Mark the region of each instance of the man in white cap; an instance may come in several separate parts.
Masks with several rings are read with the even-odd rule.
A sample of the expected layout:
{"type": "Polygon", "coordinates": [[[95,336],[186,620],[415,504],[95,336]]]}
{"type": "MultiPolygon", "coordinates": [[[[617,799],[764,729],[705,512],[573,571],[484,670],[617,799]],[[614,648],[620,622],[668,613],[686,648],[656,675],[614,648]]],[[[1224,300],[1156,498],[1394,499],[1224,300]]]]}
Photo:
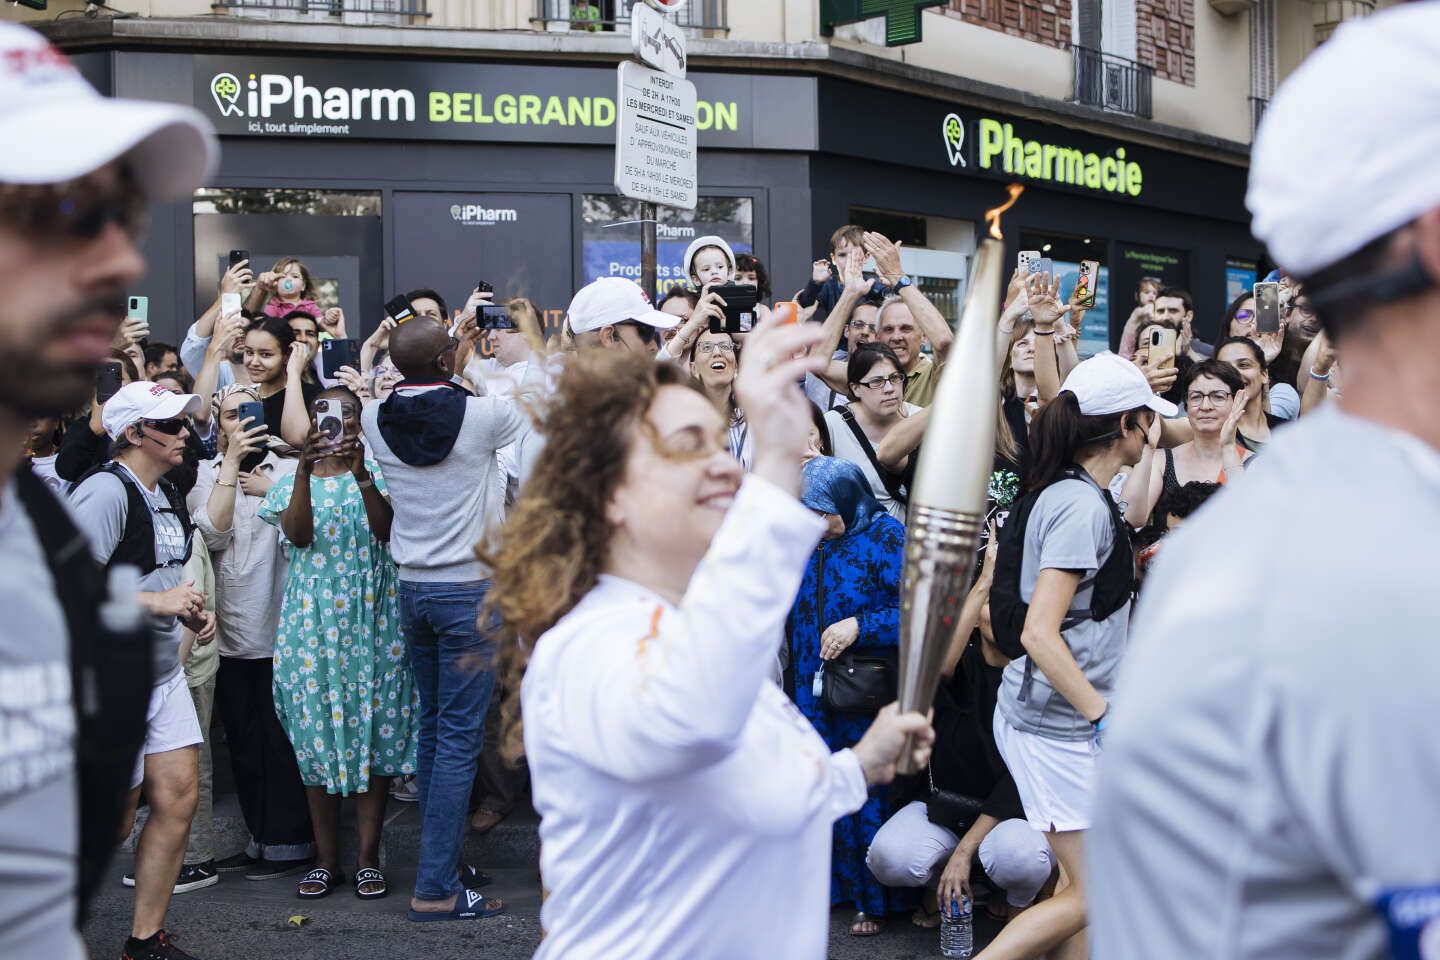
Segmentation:
{"type": "Polygon", "coordinates": [[[639,285],[624,277],[602,277],[588,284],[575,294],[567,312],[567,322],[578,348],[600,347],[612,349],[626,349],[655,356],[659,348],[659,331],[669,329],[680,322],[680,318],[655,309],[639,285]]]}
{"type": "Polygon", "coordinates": [[[83,478],[71,495],[71,506],[78,525],[89,538],[93,559],[107,570],[123,565],[139,568],[139,603],[151,616],[154,668],[145,743],[133,769],[124,833],[132,821],[143,781],[151,812],[136,844],[134,927],[122,960],[186,959],[161,926],[179,873],[198,796],[198,746],[203,738],[178,656],[184,626],[194,631],[200,644],[213,639],[214,615],[205,610],[205,598],[184,575],[194,528],[182,495],[164,475],[183,461],[190,423],[188,419],[202,404],[198,395],[178,395],[151,381],[137,381],[123,387],[103,408],[103,425],[115,451],[114,458],[83,478]]]}
{"type": "Polygon", "coordinates": [[[76,930],[85,899],[99,880],[116,841],[133,755],[143,739],[148,686],[148,643],[124,642],[100,620],[106,580],[84,550],[70,549],[79,532],[58,502],[16,467],[30,417],[70,414],[90,399],[97,364],[106,358],[124,311],[125,290],[144,270],[137,246],[147,201],[186,198],[214,166],[218,151],[208,124],[188,107],[102,99],[38,33],[12,24],[0,24],[0,185],[0,396],[0,604],[6,612],[0,631],[0,710],[14,735],[0,745],[0,956],[73,959],[86,953],[76,930]]]}
{"type": "Polygon", "coordinates": [[[1440,663],[1440,610],[1434,599],[1440,538],[1440,67],[1440,3],[1417,1],[1344,26],[1282,85],[1255,140],[1248,198],[1256,232],[1281,268],[1302,282],[1345,366],[1343,398],[1276,438],[1246,477],[1185,524],[1148,578],[1105,745],[1090,852],[1094,956],[1106,958],[1440,958],[1440,742],[1434,721],[1440,663]],[[1321,162],[1297,168],[1296,155],[1324,156],[1321,162]]]}

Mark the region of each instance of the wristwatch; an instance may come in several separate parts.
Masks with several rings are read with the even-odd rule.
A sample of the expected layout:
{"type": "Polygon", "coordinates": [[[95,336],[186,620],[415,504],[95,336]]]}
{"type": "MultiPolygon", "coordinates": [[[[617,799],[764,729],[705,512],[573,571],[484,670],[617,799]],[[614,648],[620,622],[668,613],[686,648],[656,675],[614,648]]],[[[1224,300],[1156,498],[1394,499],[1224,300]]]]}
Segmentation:
{"type": "Polygon", "coordinates": [[[906,274],[902,274],[892,287],[893,291],[897,294],[906,287],[913,286],[913,280],[906,274]]]}

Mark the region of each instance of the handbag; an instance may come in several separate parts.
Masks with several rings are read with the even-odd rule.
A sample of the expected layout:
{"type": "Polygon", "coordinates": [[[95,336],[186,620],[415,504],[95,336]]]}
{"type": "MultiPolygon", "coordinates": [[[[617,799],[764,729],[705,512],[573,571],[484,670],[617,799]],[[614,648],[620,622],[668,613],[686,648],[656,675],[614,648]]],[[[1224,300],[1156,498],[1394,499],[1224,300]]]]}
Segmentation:
{"type": "Polygon", "coordinates": [[[847,651],[835,659],[823,664],[823,686],[821,700],[826,709],[836,713],[873,715],[897,698],[897,680],[894,662],[889,656],[847,651]]]}
{"type": "Polygon", "coordinates": [[[926,811],[929,822],[948,829],[957,836],[962,836],[977,819],[982,811],[983,801],[965,795],[939,789],[934,781],[933,763],[926,766],[929,779],[929,795],[926,801],[926,811]]]}

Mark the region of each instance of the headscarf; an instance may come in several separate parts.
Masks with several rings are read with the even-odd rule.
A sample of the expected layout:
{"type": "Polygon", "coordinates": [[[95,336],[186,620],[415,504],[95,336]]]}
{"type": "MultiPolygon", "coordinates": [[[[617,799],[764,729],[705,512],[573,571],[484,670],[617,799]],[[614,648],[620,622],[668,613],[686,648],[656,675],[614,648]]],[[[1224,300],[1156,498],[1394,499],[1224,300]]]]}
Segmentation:
{"type": "MultiPolygon", "coordinates": [[[[245,394],[250,401],[259,402],[261,399],[258,388],[251,384],[232,383],[218,389],[213,396],[211,401],[213,422],[217,431],[222,430],[220,417],[223,404],[230,396],[239,393],[245,394]]],[[[297,457],[300,451],[284,441],[278,434],[279,425],[270,425],[275,432],[270,433],[265,440],[267,449],[279,457],[297,457]]]]}
{"type": "Polygon", "coordinates": [[[885,514],[859,466],[847,460],[821,456],[811,460],[802,467],[802,487],[801,502],[812,510],[840,516],[844,522],[847,535],[867,528],[877,517],[885,514]]]}

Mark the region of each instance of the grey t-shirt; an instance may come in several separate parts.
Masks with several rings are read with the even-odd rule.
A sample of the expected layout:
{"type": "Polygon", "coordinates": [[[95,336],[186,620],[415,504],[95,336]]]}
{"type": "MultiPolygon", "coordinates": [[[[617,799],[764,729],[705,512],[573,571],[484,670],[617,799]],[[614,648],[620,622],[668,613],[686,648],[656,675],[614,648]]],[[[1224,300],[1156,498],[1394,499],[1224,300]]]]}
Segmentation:
{"type": "MultiPolygon", "coordinates": [[[[1113,550],[1114,521],[1098,487],[1082,479],[1065,479],[1052,484],[1037,499],[1026,525],[1020,584],[1021,599],[1029,604],[1041,569],[1059,569],[1081,572],[1082,578],[1092,578],[1113,550]]],[[[1027,698],[1020,699],[1028,657],[1020,657],[1005,667],[997,707],[1010,725],[1018,730],[1060,740],[1089,740],[1093,735],[1092,725],[1050,683],[1038,667],[1033,668],[1027,698]]],[[[1061,633],[1082,672],[1101,695],[1110,700],[1120,659],[1125,650],[1130,607],[1128,603],[1104,621],[1085,619],[1061,633]]],[[[1077,589],[1070,609],[1089,610],[1094,585],[1077,589]]]]}
{"type": "MultiPolygon", "coordinates": [[[[1112,960],[1201,957],[1241,960],[1373,960],[1387,955],[1387,923],[1378,906],[1390,893],[1396,919],[1419,921],[1429,907],[1429,940],[1440,933],[1440,749],[1435,710],[1440,696],[1440,454],[1414,438],[1350,416],[1331,404],[1277,435],[1241,482],[1227,488],[1169,540],[1147,579],[1098,768],[1093,828],[1087,840],[1092,954],[1112,960]]],[[[1393,957],[1429,957],[1411,929],[1408,951],[1397,944],[1393,957]]]]}
{"type": "Polygon", "coordinates": [[[74,926],[79,822],[67,624],[33,526],[16,496],[13,479],[0,488],[0,609],[5,610],[0,633],[0,958],[41,957],[59,960],[82,960],[86,953],[74,926]]]}
{"type": "MultiPolygon", "coordinates": [[[[89,537],[93,557],[102,565],[107,564],[123,534],[127,518],[128,500],[124,482],[117,476],[104,472],[91,475],[72,492],[70,504],[78,525],[89,537]]],[[[140,580],[140,589],[145,592],[163,592],[185,582],[183,562],[186,544],[183,525],[160,489],[149,490],[141,486],[149,503],[154,527],[157,568],[140,580]]],[[[168,681],[179,671],[178,648],[182,638],[182,626],[175,617],[151,617],[155,640],[154,656],[156,685],[168,681]]]]}

